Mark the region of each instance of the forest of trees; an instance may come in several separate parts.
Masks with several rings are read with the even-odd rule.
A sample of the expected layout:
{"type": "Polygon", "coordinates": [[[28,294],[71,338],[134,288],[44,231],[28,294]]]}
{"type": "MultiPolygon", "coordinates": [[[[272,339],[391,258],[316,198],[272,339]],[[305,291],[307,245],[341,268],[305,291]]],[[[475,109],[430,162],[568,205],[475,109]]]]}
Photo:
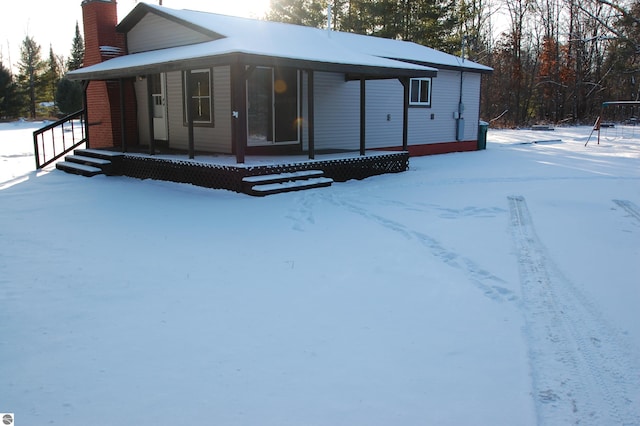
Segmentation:
{"type": "MultiPolygon", "coordinates": [[[[413,41],[493,67],[494,73],[483,76],[481,100],[481,117],[497,126],[511,126],[541,123],[591,123],[599,115],[602,102],[609,100],[640,100],[640,0],[271,0],[271,9],[266,18],[272,20],[318,27],[326,27],[328,5],[332,12],[332,29],[342,31],[413,41]]],[[[85,49],[77,23],[69,58],[66,62],[50,48],[48,58],[43,59],[41,47],[28,35],[22,43],[17,75],[0,59],[0,119],[39,116],[74,112],[81,107],[82,93],[79,84],[63,79],[65,72],[81,67],[85,49]]]]}
{"type": "Polygon", "coordinates": [[[79,83],[64,79],[65,72],[82,67],[84,55],[84,42],[77,23],[69,58],[66,62],[63,57],[55,54],[50,46],[48,56],[43,58],[42,48],[32,37],[27,35],[22,42],[20,48],[20,58],[17,64],[17,76],[13,73],[11,64],[5,65],[0,56],[0,120],[21,117],[35,118],[40,117],[49,118],[74,112],[82,108],[82,89],[79,83]]]}
{"type": "Polygon", "coordinates": [[[609,100],[640,100],[640,0],[323,0],[272,0],[268,19],[320,27],[327,26],[327,5],[332,7],[332,29],[337,30],[412,41],[451,53],[493,67],[493,74],[482,77],[481,116],[495,125],[508,126],[542,123],[590,123],[599,115],[602,102],[609,100]]]}

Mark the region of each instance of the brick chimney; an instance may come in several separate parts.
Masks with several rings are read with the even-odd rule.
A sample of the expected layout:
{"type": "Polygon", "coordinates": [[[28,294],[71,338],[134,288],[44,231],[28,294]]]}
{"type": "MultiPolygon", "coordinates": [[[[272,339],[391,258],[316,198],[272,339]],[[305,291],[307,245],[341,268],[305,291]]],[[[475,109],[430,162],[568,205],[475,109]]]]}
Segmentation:
{"type": "MultiPolygon", "coordinates": [[[[126,54],[126,44],[124,34],[116,32],[117,18],[117,4],[115,0],[83,0],[82,4],[85,50],[84,63],[85,67],[97,64],[113,57],[126,54]]],[[[91,81],[87,89],[87,114],[89,126],[89,143],[91,148],[108,148],[121,147],[122,137],[120,102],[120,87],[121,81],[91,81]]],[[[133,87],[133,80],[123,80],[125,95],[125,110],[127,143],[132,144],[137,136],[137,124],[135,98],[133,87]]]]}

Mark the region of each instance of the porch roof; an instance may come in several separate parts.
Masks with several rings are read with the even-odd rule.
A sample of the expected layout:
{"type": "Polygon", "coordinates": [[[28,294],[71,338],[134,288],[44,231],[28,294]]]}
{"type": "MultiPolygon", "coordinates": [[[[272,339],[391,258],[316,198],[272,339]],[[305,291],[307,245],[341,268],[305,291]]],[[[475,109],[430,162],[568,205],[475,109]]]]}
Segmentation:
{"type": "Polygon", "coordinates": [[[111,59],[98,64],[67,73],[70,79],[83,80],[102,80],[124,78],[140,75],[210,66],[231,64],[240,62],[247,65],[286,66],[319,71],[337,72],[370,78],[384,78],[436,76],[438,67],[466,69],[477,72],[490,72],[491,68],[455,57],[414,43],[319,29],[295,25],[186,10],[178,10],[141,3],[117,26],[119,31],[128,32],[145,16],[150,13],[175,22],[206,35],[211,40],[195,44],[134,53],[111,59]]]}
{"type": "Polygon", "coordinates": [[[378,57],[349,50],[332,41],[312,48],[298,44],[285,49],[277,46],[283,43],[277,42],[253,48],[244,45],[240,39],[223,38],[202,43],[130,54],[107,60],[98,64],[69,72],[66,77],[73,80],[105,80],[132,77],[149,74],[221,65],[228,65],[239,62],[248,65],[271,66],[287,66],[318,71],[338,72],[375,78],[420,77],[436,77],[437,69],[427,66],[378,57]]]}

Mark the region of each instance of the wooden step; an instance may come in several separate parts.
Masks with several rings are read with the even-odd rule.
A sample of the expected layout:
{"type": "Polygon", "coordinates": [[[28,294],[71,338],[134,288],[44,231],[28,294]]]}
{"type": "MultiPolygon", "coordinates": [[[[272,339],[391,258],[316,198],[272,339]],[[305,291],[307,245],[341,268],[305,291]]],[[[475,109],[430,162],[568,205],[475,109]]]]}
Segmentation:
{"type": "Polygon", "coordinates": [[[279,183],[294,180],[305,179],[317,177],[322,177],[325,173],[321,170],[302,170],[304,171],[291,172],[276,174],[262,175],[248,176],[243,178],[243,182],[253,185],[260,184],[264,184],[279,183]]]}
{"type": "Polygon", "coordinates": [[[91,177],[99,174],[103,174],[103,170],[99,168],[92,166],[77,163],[73,162],[62,161],[57,163],[56,164],[56,168],[65,172],[84,176],[91,177]]]}
{"type": "Polygon", "coordinates": [[[97,167],[102,169],[104,166],[108,166],[112,164],[111,160],[100,159],[102,158],[89,157],[78,155],[69,155],[65,157],[65,161],[97,167]]]}
{"type": "Polygon", "coordinates": [[[248,195],[263,196],[307,189],[332,186],[333,179],[325,177],[313,177],[315,178],[290,180],[276,183],[257,184],[250,187],[247,191],[248,195]]]}
{"type": "MultiPolygon", "coordinates": [[[[78,162],[95,167],[101,168],[106,175],[119,175],[122,168],[122,163],[125,155],[121,152],[118,152],[106,150],[88,149],[76,149],[73,156],[70,161],[78,162]],[[73,157],[81,157],[81,161],[74,161],[73,157]],[[95,159],[96,161],[85,160],[88,158],[95,159]]],[[[66,157],[67,160],[70,157],[66,157]]]]}
{"type": "Polygon", "coordinates": [[[260,175],[248,176],[243,178],[243,184],[244,192],[250,195],[261,196],[313,188],[324,187],[329,186],[333,183],[333,179],[324,177],[324,171],[320,170],[302,170],[293,172],[287,172],[276,174],[260,175]]]}
{"type": "Polygon", "coordinates": [[[96,158],[113,161],[124,157],[124,155],[122,152],[110,151],[106,150],[88,149],[76,149],[73,154],[86,157],[96,158]]]}

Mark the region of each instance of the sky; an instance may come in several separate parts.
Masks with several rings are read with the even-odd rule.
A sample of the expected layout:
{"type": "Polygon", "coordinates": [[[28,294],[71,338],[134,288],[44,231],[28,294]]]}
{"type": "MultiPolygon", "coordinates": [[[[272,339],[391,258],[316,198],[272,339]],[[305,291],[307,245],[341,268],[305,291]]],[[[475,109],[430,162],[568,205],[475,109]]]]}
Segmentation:
{"type": "MultiPolygon", "coordinates": [[[[47,59],[51,45],[55,54],[62,55],[66,58],[69,56],[77,22],[82,30],[81,0],[21,0],[8,2],[4,7],[9,12],[5,16],[0,27],[0,57],[4,65],[15,64],[19,61],[20,45],[28,34],[42,47],[42,57],[47,59]]],[[[262,17],[268,8],[270,0],[163,0],[163,6],[179,9],[192,9],[239,16],[252,17],[262,17]]],[[[134,0],[118,0],[118,16],[120,20],[128,14],[138,2],[134,0]]],[[[157,0],[148,2],[157,4],[157,0]]]]}

